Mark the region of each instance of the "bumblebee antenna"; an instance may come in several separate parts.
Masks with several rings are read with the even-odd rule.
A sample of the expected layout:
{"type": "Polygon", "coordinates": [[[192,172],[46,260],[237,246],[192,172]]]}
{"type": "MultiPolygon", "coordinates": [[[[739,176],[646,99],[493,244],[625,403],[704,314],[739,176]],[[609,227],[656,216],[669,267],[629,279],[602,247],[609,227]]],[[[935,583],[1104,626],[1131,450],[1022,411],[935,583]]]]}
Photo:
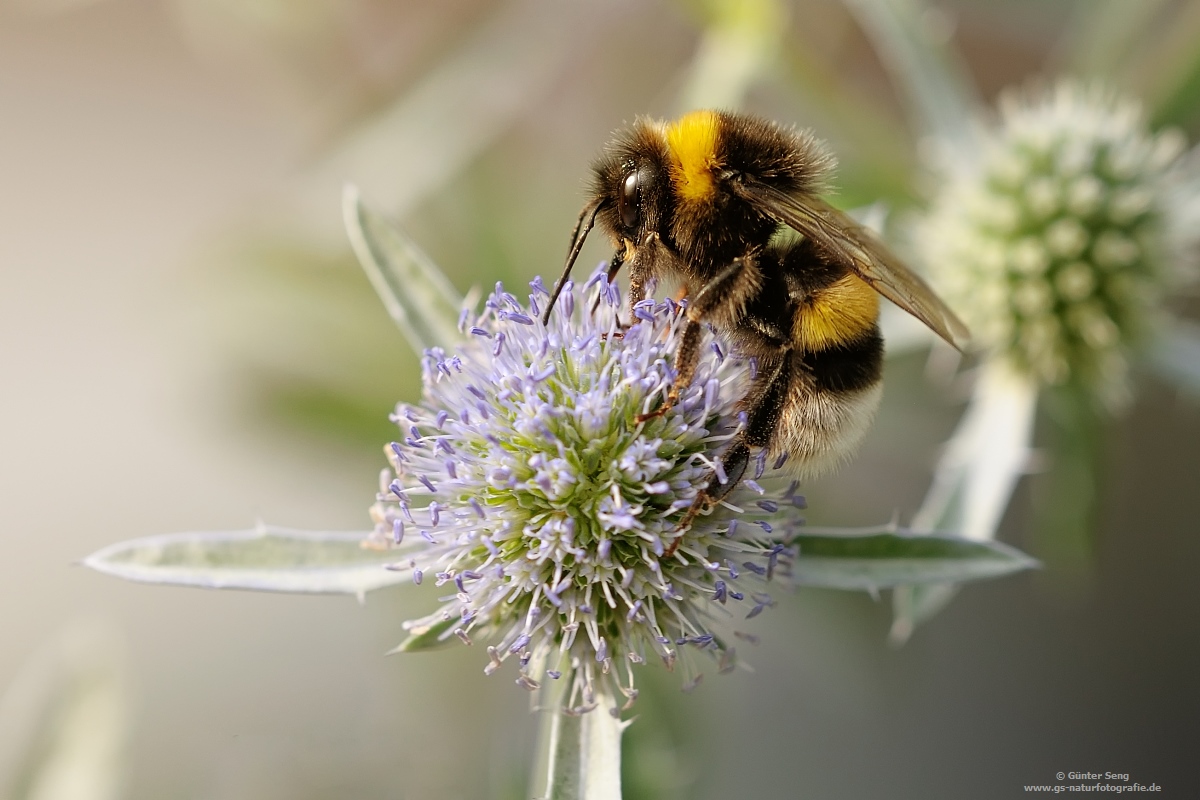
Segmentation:
{"type": "Polygon", "coordinates": [[[596,216],[602,204],[602,200],[597,198],[585,206],[582,210],[571,234],[571,244],[564,269],[554,288],[542,319],[543,325],[548,324],[549,317],[562,291],[589,232],[593,228],[596,216]]]}

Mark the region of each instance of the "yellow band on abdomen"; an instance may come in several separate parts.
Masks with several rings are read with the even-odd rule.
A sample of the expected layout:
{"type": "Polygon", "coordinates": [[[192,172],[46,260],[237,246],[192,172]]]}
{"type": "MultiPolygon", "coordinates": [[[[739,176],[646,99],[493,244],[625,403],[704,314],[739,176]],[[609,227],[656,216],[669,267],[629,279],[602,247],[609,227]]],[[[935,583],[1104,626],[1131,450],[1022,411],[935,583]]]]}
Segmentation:
{"type": "Polygon", "coordinates": [[[856,339],[871,328],[879,316],[879,295],[867,284],[855,275],[848,273],[827,287],[816,291],[798,311],[793,324],[793,335],[795,343],[803,349],[810,351],[822,350],[856,339]]]}

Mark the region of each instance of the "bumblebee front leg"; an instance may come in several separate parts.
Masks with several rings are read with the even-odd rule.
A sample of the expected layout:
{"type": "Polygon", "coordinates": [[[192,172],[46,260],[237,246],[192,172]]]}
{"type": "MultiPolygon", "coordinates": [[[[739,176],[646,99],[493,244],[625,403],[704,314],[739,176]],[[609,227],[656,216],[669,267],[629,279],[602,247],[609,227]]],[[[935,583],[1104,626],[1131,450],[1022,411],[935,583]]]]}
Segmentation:
{"type": "MultiPolygon", "coordinates": [[[[624,264],[625,255],[623,250],[617,250],[610,260],[606,275],[607,282],[611,284],[615,280],[617,275],[624,264]]],[[[603,294],[601,291],[596,297],[591,306],[591,312],[593,316],[599,307],[603,294]]],[[[615,338],[620,338],[621,335],[619,331],[615,338]]],[[[632,273],[634,265],[630,264],[632,273]]]]}
{"type": "MultiPolygon", "coordinates": [[[[625,324],[618,319],[618,330],[612,334],[612,338],[623,338],[624,330],[632,326],[636,318],[634,308],[645,296],[646,272],[639,260],[635,258],[629,265],[629,277],[630,281],[629,296],[629,323],[625,324]]],[[[608,281],[612,283],[622,263],[620,259],[624,256],[618,252],[608,270],[608,281]]],[[[593,313],[599,305],[600,299],[598,296],[593,308],[593,313]]],[[[604,333],[603,338],[609,338],[609,334],[604,333]]]]}
{"type": "Polygon", "coordinates": [[[740,304],[741,298],[751,290],[756,282],[757,273],[750,265],[751,257],[739,257],[703,286],[695,296],[688,299],[685,323],[676,352],[674,367],[676,375],[661,405],[653,411],[639,416],[638,422],[664,415],[678,402],[681,392],[692,382],[699,359],[702,330],[701,323],[724,304],[732,303],[740,304]]]}
{"type": "MultiPolygon", "coordinates": [[[[624,330],[633,324],[635,306],[645,298],[647,277],[647,269],[641,254],[641,250],[635,251],[632,259],[626,262],[626,256],[629,249],[628,245],[622,249],[618,249],[610,260],[606,275],[607,282],[612,284],[623,265],[628,267],[630,284],[628,297],[629,317],[629,324],[624,324],[618,318],[618,326],[621,330],[614,334],[614,338],[621,338],[624,330]]],[[[592,305],[593,315],[598,308],[602,297],[598,295],[592,305]]]]}

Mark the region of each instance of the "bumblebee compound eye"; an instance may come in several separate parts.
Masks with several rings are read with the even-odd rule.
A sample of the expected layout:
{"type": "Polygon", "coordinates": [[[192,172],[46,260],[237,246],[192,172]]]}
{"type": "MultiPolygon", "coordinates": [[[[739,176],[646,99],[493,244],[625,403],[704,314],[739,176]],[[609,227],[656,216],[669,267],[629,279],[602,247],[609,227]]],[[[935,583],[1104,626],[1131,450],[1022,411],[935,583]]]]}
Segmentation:
{"type": "Polygon", "coordinates": [[[640,183],[642,174],[640,170],[636,170],[626,175],[617,199],[617,208],[623,226],[629,229],[635,229],[638,225],[640,217],[639,199],[640,183]]]}

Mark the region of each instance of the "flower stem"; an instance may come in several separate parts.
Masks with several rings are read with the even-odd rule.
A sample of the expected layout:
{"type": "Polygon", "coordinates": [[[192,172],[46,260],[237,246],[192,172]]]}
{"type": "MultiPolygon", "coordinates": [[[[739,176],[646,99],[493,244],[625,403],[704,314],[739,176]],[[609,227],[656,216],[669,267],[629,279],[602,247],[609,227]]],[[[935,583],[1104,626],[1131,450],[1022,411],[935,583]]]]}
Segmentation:
{"type": "Polygon", "coordinates": [[[622,732],[628,724],[609,712],[617,706],[602,684],[597,685],[596,708],[589,712],[577,715],[563,713],[568,680],[551,681],[543,690],[541,710],[542,716],[535,766],[533,797],[545,800],[621,800],[620,759],[620,741],[622,732]]]}

